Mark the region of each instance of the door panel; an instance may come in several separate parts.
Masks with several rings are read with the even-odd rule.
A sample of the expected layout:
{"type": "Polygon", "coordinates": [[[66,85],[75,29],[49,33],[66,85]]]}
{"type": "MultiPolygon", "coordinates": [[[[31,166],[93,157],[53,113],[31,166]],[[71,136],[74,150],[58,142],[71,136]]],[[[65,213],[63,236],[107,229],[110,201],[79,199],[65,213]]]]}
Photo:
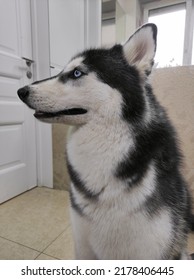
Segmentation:
{"type": "Polygon", "coordinates": [[[4,1],[0,0],[0,203],[17,195],[36,185],[36,150],[35,127],[35,122],[32,111],[25,106],[19,99],[17,95],[17,89],[33,81],[26,78],[26,71],[29,70],[25,62],[22,58],[25,55],[28,59],[32,59],[32,47],[27,45],[21,38],[31,38],[31,31],[30,18],[26,23],[25,29],[20,26],[24,24],[22,16],[26,10],[26,16],[30,16],[29,9],[30,0],[8,0],[4,1]]]}
{"type": "MultiPolygon", "coordinates": [[[[15,93],[16,93],[19,86],[19,83],[17,79],[15,79],[7,77],[2,77],[1,75],[0,80],[1,97],[1,100],[6,99],[13,101],[17,100],[17,97],[15,93]]],[[[2,70],[1,73],[3,73],[2,70]]]]}
{"type": "Polygon", "coordinates": [[[24,109],[22,105],[18,102],[2,101],[0,101],[0,124],[15,124],[19,123],[22,124],[24,120],[24,109]],[[17,115],[17,119],[16,117],[17,115]]]}
{"type": "Polygon", "coordinates": [[[23,138],[23,129],[21,125],[15,126],[17,125],[13,125],[9,126],[4,126],[0,127],[0,140],[1,138],[0,152],[1,156],[0,161],[0,165],[3,169],[6,165],[6,169],[10,164],[12,166],[17,163],[17,164],[23,162],[24,160],[24,152],[21,139],[23,138]]]}
{"type": "Polygon", "coordinates": [[[17,37],[18,35],[18,30],[17,9],[16,0],[5,0],[7,1],[0,0],[0,50],[2,51],[17,55],[18,53],[18,49],[19,49],[17,37]]]}

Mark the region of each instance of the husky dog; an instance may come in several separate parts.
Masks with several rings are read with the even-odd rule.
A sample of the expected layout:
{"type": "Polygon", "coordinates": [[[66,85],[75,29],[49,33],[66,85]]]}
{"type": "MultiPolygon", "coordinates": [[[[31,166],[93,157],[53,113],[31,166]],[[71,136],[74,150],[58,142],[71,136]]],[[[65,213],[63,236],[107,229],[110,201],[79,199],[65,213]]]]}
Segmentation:
{"type": "Polygon", "coordinates": [[[30,108],[35,109],[35,117],[39,120],[51,123],[61,123],[73,125],[67,144],[67,164],[72,183],[70,192],[72,225],[77,259],[187,259],[187,236],[189,231],[191,214],[189,194],[185,183],[179,170],[181,157],[177,145],[176,134],[165,112],[156,99],[148,82],[148,77],[151,72],[156,48],[157,27],[153,24],[146,24],[136,31],[124,45],[117,44],[111,48],[89,49],[75,56],[68,64],[61,73],[54,77],[36,82],[29,86],[19,89],[18,95],[30,108]]]}

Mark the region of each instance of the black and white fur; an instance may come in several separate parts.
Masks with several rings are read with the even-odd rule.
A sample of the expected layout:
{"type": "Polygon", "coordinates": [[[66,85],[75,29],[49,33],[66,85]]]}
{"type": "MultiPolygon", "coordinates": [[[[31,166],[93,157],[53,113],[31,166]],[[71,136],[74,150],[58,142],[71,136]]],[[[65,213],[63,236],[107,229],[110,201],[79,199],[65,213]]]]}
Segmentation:
{"type": "Polygon", "coordinates": [[[153,24],[146,24],[136,31],[124,45],[116,45],[109,49],[91,49],[83,52],[74,57],[59,75],[33,84],[18,90],[19,97],[30,107],[36,110],[35,117],[42,121],[63,123],[73,125],[67,144],[68,169],[72,181],[70,194],[71,202],[71,215],[76,254],[76,259],[187,259],[187,236],[189,231],[191,214],[189,192],[180,172],[181,155],[177,146],[176,134],[164,110],[160,105],[153,94],[148,78],[152,68],[156,47],[157,27],[153,24]]]}

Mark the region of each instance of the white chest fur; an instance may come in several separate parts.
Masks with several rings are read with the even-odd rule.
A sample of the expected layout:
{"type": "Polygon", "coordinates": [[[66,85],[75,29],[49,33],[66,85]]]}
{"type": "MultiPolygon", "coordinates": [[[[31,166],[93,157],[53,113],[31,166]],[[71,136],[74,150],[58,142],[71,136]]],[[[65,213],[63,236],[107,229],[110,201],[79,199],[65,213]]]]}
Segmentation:
{"type": "MultiPolygon", "coordinates": [[[[97,203],[91,202],[72,186],[72,191],[77,200],[84,208],[84,212],[89,219],[81,217],[75,213],[72,217],[74,232],[74,238],[77,234],[79,241],[77,246],[80,246],[80,237],[82,232],[84,237],[97,258],[104,259],[148,259],[152,258],[157,259],[161,258],[161,246],[165,250],[169,243],[169,239],[171,228],[170,216],[167,210],[163,210],[157,215],[156,219],[150,219],[146,214],[143,207],[148,197],[152,195],[155,189],[155,166],[152,162],[143,180],[133,189],[129,191],[127,188],[127,181],[123,182],[114,176],[115,169],[119,163],[124,159],[125,155],[129,155],[129,151],[135,147],[128,126],[122,123],[111,130],[107,130],[106,127],[95,125],[95,129],[85,127],[73,131],[68,143],[67,148],[68,157],[72,166],[79,174],[86,185],[92,192],[97,193],[103,191],[97,203]],[[141,247],[141,251],[136,249],[141,247]]],[[[80,258],[87,258],[91,257],[86,254],[87,255],[80,258]]],[[[80,251],[84,252],[86,245],[80,251]]]]}
{"type": "Polygon", "coordinates": [[[96,125],[92,128],[92,124],[76,130],[72,133],[67,146],[67,153],[71,164],[74,168],[81,176],[82,179],[90,189],[93,192],[97,193],[103,188],[107,186],[110,182],[116,167],[123,159],[133,145],[133,141],[130,136],[130,132],[128,127],[125,123],[121,123],[117,125],[115,123],[112,130],[107,128],[106,126],[96,125]]]}

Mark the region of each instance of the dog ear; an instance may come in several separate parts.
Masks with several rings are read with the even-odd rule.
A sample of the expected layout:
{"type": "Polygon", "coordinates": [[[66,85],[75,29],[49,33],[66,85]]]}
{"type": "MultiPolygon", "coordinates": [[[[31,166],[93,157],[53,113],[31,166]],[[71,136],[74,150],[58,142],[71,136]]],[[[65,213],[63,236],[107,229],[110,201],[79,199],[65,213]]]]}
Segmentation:
{"type": "Polygon", "coordinates": [[[157,28],[155,24],[151,24],[149,23],[144,25],[135,32],[127,41],[123,46],[125,56],[127,60],[130,65],[134,65],[141,71],[147,75],[151,73],[152,66],[153,66],[156,47],[157,28]]]}

